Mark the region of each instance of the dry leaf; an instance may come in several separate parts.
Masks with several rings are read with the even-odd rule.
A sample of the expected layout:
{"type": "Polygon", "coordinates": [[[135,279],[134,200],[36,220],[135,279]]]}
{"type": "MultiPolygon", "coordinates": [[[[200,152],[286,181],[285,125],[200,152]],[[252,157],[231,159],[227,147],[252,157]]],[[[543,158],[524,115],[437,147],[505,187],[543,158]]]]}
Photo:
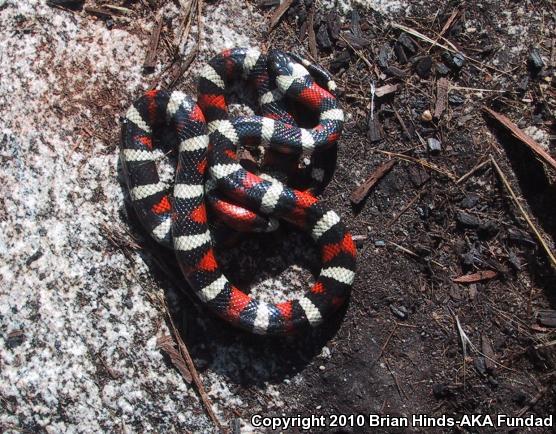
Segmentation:
{"type": "Polygon", "coordinates": [[[455,282],[460,283],[473,283],[491,279],[495,278],[498,274],[497,272],[490,270],[484,270],[474,273],[458,277],[451,279],[455,282]]]}

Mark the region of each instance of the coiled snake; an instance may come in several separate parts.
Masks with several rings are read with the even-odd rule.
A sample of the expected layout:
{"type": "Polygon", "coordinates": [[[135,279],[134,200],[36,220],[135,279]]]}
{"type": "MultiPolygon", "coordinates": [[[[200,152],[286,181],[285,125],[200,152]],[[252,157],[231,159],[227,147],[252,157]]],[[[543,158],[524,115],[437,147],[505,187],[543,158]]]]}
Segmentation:
{"type": "MultiPolygon", "coordinates": [[[[134,208],[142,224],[158,242],[175,250],[179,265],[186,279],[199,299],[218,315],[234,325],[258,334],[287,334],[308,326],[317,326],[338,308],[348,296],[355,272],[355,247],[351,237],[335,212],[322,207],[311,192],[292,189],[272,177],[251,173],[240,166],[236,153],[238,144],[260,144],[276,152],[308,156],[317,155],[338,141],[343,124],[343,113],[335,97],[320,85],[332,89],[334,84],[322,69],[294,55],[274,50],[265,55],[254,49],[236,48],[222,52],[207,64],[200,75],[197,103],[182,92],[148,91],[130,107],[123,121],[120,158],[134,208]],[[309,233],[321,250],[322,268],[314,285],[301,297],[276,304],[253,298],[229,282],[223,273],[214,254],[212,230],[207,220],[207,203],[212,213],[237,230],[269,230],[275,219],[282,219],[309,233]],[[164,125],[172,127],[177,135],[177,165],[173,186],[159,179],[153,145],[152,129],[164,125]],[[261,116],[230,117],[225,92],[232,82],[241,80],[253,85],[257,93],[261,116]],[[308,111],[318,114],[318,124],[312,128],[300,128],[286,109],[286,98],[308,111]]],[[[321,169],[313,168],[313,177],[317,182],[323,179],[321,169]]]]}

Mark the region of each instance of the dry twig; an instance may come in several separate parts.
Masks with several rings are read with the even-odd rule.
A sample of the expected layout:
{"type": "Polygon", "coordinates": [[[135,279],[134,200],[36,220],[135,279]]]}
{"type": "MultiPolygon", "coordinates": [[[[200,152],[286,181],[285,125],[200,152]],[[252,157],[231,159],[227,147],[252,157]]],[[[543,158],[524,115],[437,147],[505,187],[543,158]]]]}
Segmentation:
{"type": "Polygon", "coordinates": [[[314,30],[315,7],[315,3],[314,1],[310,8],[307,28],[308,34],[308,38],[309,50],[312,57],[313,57],[316,61],[317,57],[316,36],[314,30]]]}
{"type": "Polygon", "coordinates": [[[396,163],[396,160],[391,160],[382,164],[377,168],[373,172],[365,181],[365,182],[355,189],[352,193],[350,197],[351,202],[356,205],[360,203],[366,196],[369,192],[380,180],[386,174],[391,170],[396,163]]]}
{"type": "Polygon", "coordinates": [[[381,150],[378,150],[378,152],[401,159],[407,161],[415,163],[448,177],[452,181],[456,182],[456,178],[454,174],[445,169],[439,167],[434,164],[422,159],[420,159],[406,155],[398,153],[381,150]]]}
{"type": "Polygon", "coordinates": [[[274,28],[278,23],[283,15],[289,8],[293,2],[293,0],[284,0],[274,11],[271,18],[269,26],[269,31],[272,31],[274,28]]]}
{"type": "Polygon", "coordinates": [[[196,387],[208,415],[221,433],[223,429],[212,408],[212,404],[210,399],[204,388],[204,386],[188,350],[179,333],[174,323],[168,308],[165,302],[165,311],[171,325],[172,333],[177,344],[180,355],[185,363],[192,380],[196,387]]]}
{"type": "Polygon", "coordinates": [[[149,39],[149,44],[147,52],[143,66],[144,69],[149,71],[154,69],[156,65],[156,58],[159,41],[163,23],[163,19],[162,15],[158,15],[155,22],[152,32],[149,39]]]}

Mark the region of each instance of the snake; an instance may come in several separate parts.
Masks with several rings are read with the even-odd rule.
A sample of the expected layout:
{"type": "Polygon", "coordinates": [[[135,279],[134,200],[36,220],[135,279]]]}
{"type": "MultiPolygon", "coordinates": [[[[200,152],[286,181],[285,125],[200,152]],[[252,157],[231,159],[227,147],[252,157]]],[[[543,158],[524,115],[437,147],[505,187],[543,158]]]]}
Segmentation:
{"type": "MultiPolygon", "coordinates": [[[[238,328],[260,335],[286,335],[317,326],[330,318],[348,299],[355,274],[356,250],[352,237],[336,212],[323,206],[311,191],[291,188],[272,176],[248,171],[239,163],[237,146],[262,146],[272,152],[313,160],[336,144],[343,128],[344,114],[333,92],[335,84],[323,68],[291,53],[271,49],[266,55],[255,48],[234,48],[225,50],[207,62],[199,73],[197,101],[183,92],[153,89],[146,92],[131,105],[122,120],[122,137],[120,143],[120,161],[133,209],[142,225],[158,243],[174,250],[179,267],[191,290],[210,311],[238,328]],[[270,230],[275,220],[282,220],[309,234],[320,251],[321,270],[313,285],[303,294],[283,302],[272,303],[253,296],[231,283],[226,277],[215,253],[215,238],[212,220],[218,218],[230,226],[229,230],[258,231],[270,230]],[[176,165],[173,182],[161,180],[156,149],[160,144],[152,137],[157,128],[167,128],[175,134],[176,165]],[[254,87],[258,101],[259,115],[230,116],[228,94],[233,83],[254,87]],[[288,100],[300,113],[313,114],[318,118],[314,127],[300,127],[288,109],[288,100]]],[[[323,181],[321,169],[312,169],[315,183],[323,181]]]]}

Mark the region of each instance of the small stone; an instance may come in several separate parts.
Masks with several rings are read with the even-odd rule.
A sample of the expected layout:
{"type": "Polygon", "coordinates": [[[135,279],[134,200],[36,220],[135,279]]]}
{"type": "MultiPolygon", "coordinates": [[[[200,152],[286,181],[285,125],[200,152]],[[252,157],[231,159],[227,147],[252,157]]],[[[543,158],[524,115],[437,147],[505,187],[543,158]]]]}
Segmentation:
{"type": "Polygon", "coordinates": [[[510,250],[509,254],[508,255],[508,260],[510,264],[515,271],[520,271],[522,266],[521,261],[513,250],[510,250]]]}
{"type": "Polygon", "coordinates": [[[381,68],[384,69],[388,68],[390,59],[391,59],[391,49],[389,45],[385,44],[381,46],[377,60],[378,63],[381,68]]]}
{"type": "Polygon", "coordinates": [[[440,62],[436,64],[436,69],[437,73],[441,76],[445,76],[449,74],[450,70],[449,69],[444,63],[440,62]]]}
{"type": "Polygon", "coordinates": [[[389,66],[384,71],[387,75],[399,78],[403,78],[406,77],[406,72],[403,70],[394,66],[389,66]]]}
{"type": "Polygon", "coordinates": [[[12,349],[20,345],[24,342],[26,338],[24,333],[23,330],[13,330],[12,332],[8,333],[8,335],[6,341],[6,346],[8,349],[12,349]]]}
{"type": "Polygon", "coordinates": [[[358,50],[362,49],[370,44],[370,41],[367,39],[355,36],[350,32],[345,32],[343,35],[346,40],[354,49],[358,50]]]}
{"type": "Polygon", "coordinates": [[[448,100],[449,104],[453,106],[458,106],[462,105],[465,101],[464,97],[456,93],[450,93],[448,100]]]}
{"type": "Polygon", "coordinates": [[[105,23],[106,26],[108,30],[111,30],[114,26],[114,21],[111,19],[107,19],[105,23]]]}
{"type": "Polygon", "coordinates": [[[431,110],[426,110],[422,113],[421,118],[422,120],[426,122],[428,122],[432,121],[433,117],[431,112],[429,111],[431,110]]]}
{"type": "Polygon", "coordinates": [[[406,307],[402,305],[398,306],[392,305],[390,305],[390,309],[393,314],[400,319],[404,320],[407,319],[408,315],[408,311],[406,307]]]}
{"type": "Polygon", "coordinates": [[[529,54],[528,59],[528,63],[530,68],[532,72],[537,73],[542,69],[545,65],[542,59],[540,52],[537,48],[532,48],[529,54]]]}
{"type": "Polygon", "coordinates": [[[480,223],[478,229],[482,236],[491,237],[498,233],[500,229],[499,225],[494,221],[492,220],[485,220],[480,223]]]}
{"type": "Polygon", "coordinates": [[[29,257],[26,261],[26,265],[28,266],[32,264],[34,262],[39,259],[43,256],[43,254],[42,250],[39,249],[29,257]]]}
{"type": "Polygon", "coordinates": [[[528,76],[524,76],[520,81],[518,85],[518,90],[523,93],[527,90],[529,82],[529,78],[528,76]]]}
{"type": "Polygon", "coordinates": [[[339,37],[341,29],[341,22],[336,12],[332,12],[328,14],[327,18],[327,22],[328,32],[331,38],[335,40],[339,39],[339,37]]]}
{"type": "Polygon", "coordinates": [[[453,393],[452,392],[447,385],[438,383],[433,385],[433,395],[438,399],[450,397],[453,393]]]}
{"type": "Polygon", "coordinates": [[[420,78],[425,79],[429,77],[431,71],[432,65],[432,58],[429,56],[425,56],[416,62],[415,67],[416,72],[420,78]]]}
{"type": "Polygon", "coordinates": [[[324,365],[320,365],[319,368],[322,372],[323,371],[326,369],[324,365]]]}
{"type": "Polygon", "coordinates": [[[428,147],[430,152],[433,153],[439,153],[441,150],[441,142],[435,138],[428,138],[427,141],[428,147]]]}
{"type": "Polygon", "coordinates": [[[459,53],[453,54],[449,52],[445,52],[441,55],[443,60],[451,69],[455,70],[459,70],[464,65],[465,59],[462,53],[459,53]]]}
{"type": "Polygon", "coordinates": [[[481,375],[485,375],[487,370],[486,369],[485,358],[481,356],[474,358],[474,365],[476,369],[481,375]]]}
{"type": "Polygon", "coordinates": [[[461,69],[463,66],[465,62],[465,59],[463,54],[461,53],[457,53],[453,56],[452,60],[454,65],[457,69],[461,69]]]}
{"type": "Polygon", "coordinates": [[[536,242],[525,232],[521,230],[517,229],[510,228],[508,231],[508,239],[513,242],[524,245],[528,247],[536,247],[536,242]]]}

